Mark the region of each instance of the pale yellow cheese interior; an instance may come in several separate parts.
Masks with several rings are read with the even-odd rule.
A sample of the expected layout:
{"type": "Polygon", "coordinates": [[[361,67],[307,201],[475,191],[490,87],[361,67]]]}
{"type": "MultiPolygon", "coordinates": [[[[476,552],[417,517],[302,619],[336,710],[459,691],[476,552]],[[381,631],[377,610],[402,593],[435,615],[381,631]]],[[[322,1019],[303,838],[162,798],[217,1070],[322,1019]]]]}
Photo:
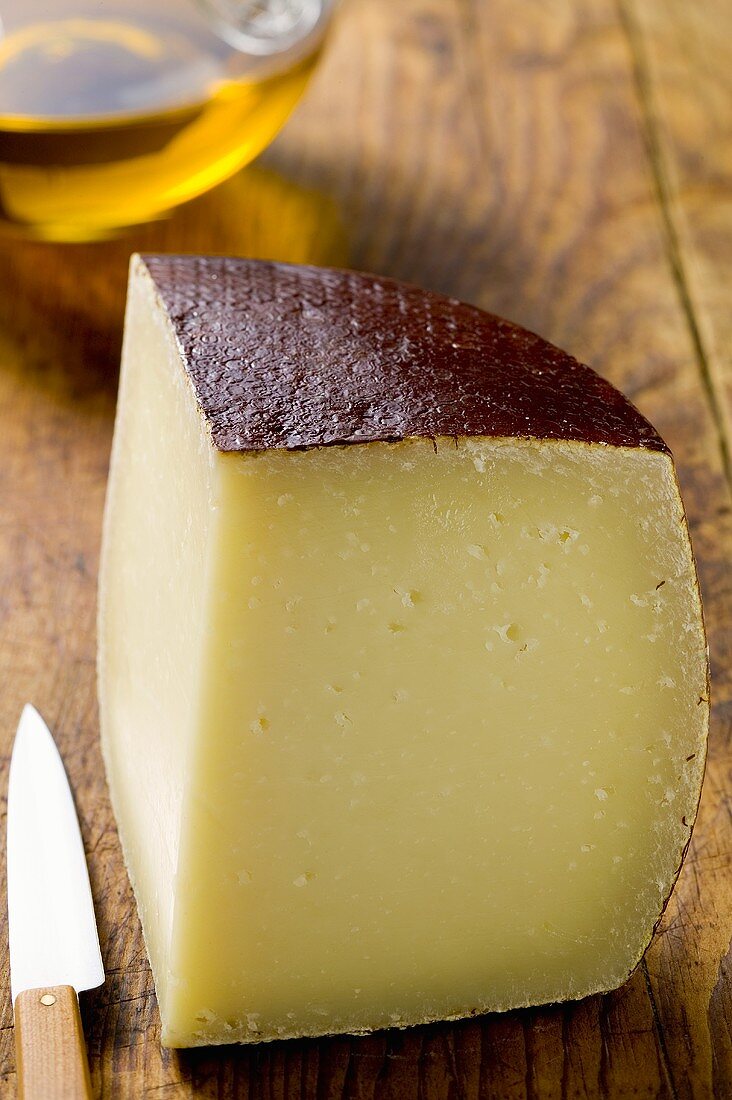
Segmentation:
{"type": "Polygon", "coordinates": [[[153,966],[167,1045],[187,1045],[364,1030],[578,997],[622,983],[646,947],[673,882],[695,815],[704,760],[707,701],[704,642],[694,570],[671,460],[662,453],[565,442],[482,439],[384,443],[293,452],[215,453],[165,320],[142,277],[131,292],[118,423],[105,528],[100,616],[100,692],[103,741],[115,809],[153,966]]]}

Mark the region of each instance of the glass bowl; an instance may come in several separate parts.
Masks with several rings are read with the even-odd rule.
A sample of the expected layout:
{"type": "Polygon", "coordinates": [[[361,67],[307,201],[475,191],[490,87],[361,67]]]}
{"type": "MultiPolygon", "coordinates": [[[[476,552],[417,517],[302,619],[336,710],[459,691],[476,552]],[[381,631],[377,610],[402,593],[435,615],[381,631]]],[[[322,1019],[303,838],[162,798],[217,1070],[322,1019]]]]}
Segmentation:
{"type": "Polygon", "coordinates": [[[60,241],[94,240],[161,216],[179,204],[211,188],[254,158],[275,136],[300,97],[315,66],[335,0],[105,0],[0,0],[0,225],[7,232],[60,241]]]}

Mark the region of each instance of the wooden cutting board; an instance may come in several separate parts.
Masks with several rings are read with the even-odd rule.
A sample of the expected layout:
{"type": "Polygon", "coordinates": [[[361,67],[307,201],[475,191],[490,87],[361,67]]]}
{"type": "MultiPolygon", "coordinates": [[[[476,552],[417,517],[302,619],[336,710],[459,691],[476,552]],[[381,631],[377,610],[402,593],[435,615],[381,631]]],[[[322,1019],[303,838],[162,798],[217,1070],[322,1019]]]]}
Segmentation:
{"type": "MultiPolygon", "coordinates": [[[[0,255],[0,747],[4,771],[22,702],[32,698],[56,732],[78,800],[109,978],[103,988],[82,998],[94,1090],[103,1098],[392,1098],[725,1097],[732,1096],[732,886],[731,471],[732,404],[732,6],[724,0],[347,0],[326,57],[306,101],[260,164],[165,222],[108,245],[59,247],[6,242],[0,255]],[[134,250],[214,251],[353,266],[401,277],[468,299],[536,330],[593,365],[626,391],[666,437],[676,454],[700,569],[711,645],[714,713],[708,769],[699,822],[677,890],[646,960],[622,990],[576,1004],[374,1036],[180,1053],[161,1051],[153,985],[108,803],[97,740],[94,611],[101,513],[112,428],[127,257],[134,250]]],[[[3,964],[0,1031],[0,1096],[14,1096],[14,1053],[7,966],[3,964]]]]}

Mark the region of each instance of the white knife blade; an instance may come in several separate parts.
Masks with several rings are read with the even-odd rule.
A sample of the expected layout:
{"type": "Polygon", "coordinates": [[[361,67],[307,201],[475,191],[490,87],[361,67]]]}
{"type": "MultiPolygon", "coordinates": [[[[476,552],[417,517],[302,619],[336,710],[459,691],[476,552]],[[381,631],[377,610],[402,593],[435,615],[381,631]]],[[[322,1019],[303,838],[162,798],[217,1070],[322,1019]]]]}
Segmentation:
{"type": "Polygon", "coordinates": [[[12,997],[14,1002],[21,991],[48,986],[72,985],[77,993],[103,984],[104,974],[86,860],[75,807],[63,764],[47,725],[30,703],[23,710],[12,752],[8,792],[7,838],[8,910],[12,997]]]}

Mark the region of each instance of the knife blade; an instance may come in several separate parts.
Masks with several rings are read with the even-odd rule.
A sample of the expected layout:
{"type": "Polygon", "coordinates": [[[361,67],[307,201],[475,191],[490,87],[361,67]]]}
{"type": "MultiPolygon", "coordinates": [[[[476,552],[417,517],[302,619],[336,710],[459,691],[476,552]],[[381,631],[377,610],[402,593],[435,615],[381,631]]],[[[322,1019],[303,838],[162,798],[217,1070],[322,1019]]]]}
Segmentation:
{"type": "Polygon", "coordinates": [[[64,766],[48,727],[30,703],[23,710],[13,746],[8,787],[7,846],[8,904],[11,983],[15,1017],[19,1083],[23,1097],[88,1096],[88,1071],[78,1010],[77,993],[103,984],[104,974],[85,854],[74,803],[64,766]],[[78,1090],[72,1087],[78,1077],[78,1090]]]}

